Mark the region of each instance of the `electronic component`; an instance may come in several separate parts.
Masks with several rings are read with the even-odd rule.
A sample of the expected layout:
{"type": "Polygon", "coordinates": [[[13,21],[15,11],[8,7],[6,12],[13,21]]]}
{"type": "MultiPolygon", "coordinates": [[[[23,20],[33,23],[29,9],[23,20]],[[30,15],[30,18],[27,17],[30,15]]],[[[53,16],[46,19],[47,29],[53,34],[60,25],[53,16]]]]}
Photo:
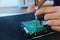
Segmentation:
{"type": "Polygon", "coordinates": [[[44,17],[43,19],[44,15],[39,16],[39,17],[35,15],[34,14],[32,18],[30,14],[30,16],[28,16],[27,17],[28,13],[25,18],[24,16],[24,20],[21,22],[21,26],[25,31],[27,35],[26,35],[28,39],[33,39],[41,37],[45,35],[48,35],[54,33],[51,29],[51,27],[47,25],[48,23],[45,19],[44,21],[44,17]],[[30,17],[30,18],[29,19],[29,17],[30,17]]]}
{"type": "Polygon", "coordinates": [[[29,21],[23,22],[22,23],[24,26],[25,31],[28,32],[30,35],[37,32],[44,31],[45,29],[46,28],[42,25],[41,25],[39,20],[33,20],[29,21]],[[26,30],[27,30],[28,31],[26,31],[26,30]]]}

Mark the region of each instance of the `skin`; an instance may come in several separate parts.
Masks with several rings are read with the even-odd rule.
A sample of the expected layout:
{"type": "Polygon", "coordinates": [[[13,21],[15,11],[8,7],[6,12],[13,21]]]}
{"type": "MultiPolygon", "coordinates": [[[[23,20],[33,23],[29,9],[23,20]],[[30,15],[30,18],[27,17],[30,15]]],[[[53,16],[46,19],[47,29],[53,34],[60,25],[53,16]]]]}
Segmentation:
{"type": "Polygon", "coordinates": [[[38,8],[40,8],[46,0],[38,0],[38,8]]]}
{"type": "Polygon", "coordinates": [[[40,8],[40,9],[36,11],[35,15],[40,16],[41,14],[45,14],[44,19],[47,20],[48,24],[49,25],[50,25],[53,30],[60,32],[60,6],[54,6],[56,7],[52,7],[40,8]]]}

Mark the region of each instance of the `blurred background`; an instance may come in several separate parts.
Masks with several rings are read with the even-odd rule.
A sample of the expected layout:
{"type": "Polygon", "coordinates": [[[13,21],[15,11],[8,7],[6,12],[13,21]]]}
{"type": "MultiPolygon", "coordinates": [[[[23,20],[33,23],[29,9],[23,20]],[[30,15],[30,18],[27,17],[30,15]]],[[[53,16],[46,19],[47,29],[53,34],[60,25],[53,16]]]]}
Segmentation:
{"type": "MultiPolygon", "coordinates": [[[[25,13],[32,12],[37,9],[38,9],[38,0],[0,0],[0,13],[19,13],[20,12],[25,13]]],[[[53,6],[54,3],[53,0],[48,0],[43,4],[42,8],[43,7],[53,6]]]]}

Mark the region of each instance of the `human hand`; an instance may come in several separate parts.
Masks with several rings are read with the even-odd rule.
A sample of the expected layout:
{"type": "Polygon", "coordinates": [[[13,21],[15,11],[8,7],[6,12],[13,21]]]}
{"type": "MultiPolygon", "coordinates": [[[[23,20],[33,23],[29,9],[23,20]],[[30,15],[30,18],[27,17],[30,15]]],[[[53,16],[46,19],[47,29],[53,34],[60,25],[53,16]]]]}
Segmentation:
{"type": "Polygon", "coordinates": [[[41,7],[44,3],[46,0],[38,0],[38,8],[42,8],[41,7]]]}
{"type": "Polygon", "coordinates": [[[55,6],[57,7],[51,7],[41,8],[38,10],[37,11],[35,15],[40,16],[41,14],[45,14],[44,19],[47,20],[48,24],[49,25],[50,25],[53,30],[58,31],[60,32],[60,6],[55,6]]]}

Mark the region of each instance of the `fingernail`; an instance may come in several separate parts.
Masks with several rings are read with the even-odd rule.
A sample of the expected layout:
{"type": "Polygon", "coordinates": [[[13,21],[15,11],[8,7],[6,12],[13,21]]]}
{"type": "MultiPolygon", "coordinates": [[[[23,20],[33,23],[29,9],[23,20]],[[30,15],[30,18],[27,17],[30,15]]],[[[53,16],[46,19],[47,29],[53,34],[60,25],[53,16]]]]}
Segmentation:
{"type": "Polygon", "coordinates": [[[48,25],[48,21],[42,21],[42,23],[40,24],[44,25],[48,25]]]}
{"type": "Polygon", "coordinates": [[[51,28],[52,29],[54,29],[53,25],[51,28]]]}

